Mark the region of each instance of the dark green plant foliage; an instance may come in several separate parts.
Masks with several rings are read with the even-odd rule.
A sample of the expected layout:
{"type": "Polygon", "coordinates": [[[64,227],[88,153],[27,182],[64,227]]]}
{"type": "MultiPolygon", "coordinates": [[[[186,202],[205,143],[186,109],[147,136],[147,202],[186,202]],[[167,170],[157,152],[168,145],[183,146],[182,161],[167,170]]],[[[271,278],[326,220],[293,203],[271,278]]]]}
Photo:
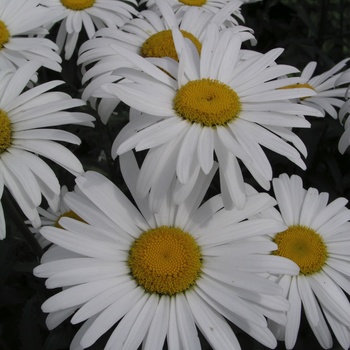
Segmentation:
{"type": "MultiPolygon", "coordinates": [[[[242,12],[246,20],[245,25],[254,29],[258,43],[255,49],[262,52],[281,46],[286,49],[277,63],[290,64],[302,69],[310,61],[314,60],[318,62],[317,73],[322,73],[344,58],[350,57],[350,4],[348,0],[267,0],[262,2],[243,6],[242,12]]],[[[7,214],[7,238],[0,242],[0,350],[51,350],[68,349],[71,341],[80,325],[71,325],[68,320],[49,332],[45,325],[46,315],[41,312],[40,306],[49,297],[60,290],[46,290],[43,280],[35,278],[32,274],[33,268],[39,263],[40,253],[28,236],[30,232],[25,230],[18,220],[7,214]]],[[[293,164],[287,159],[266,150],[267,155],[272,165],[275,177],[282,173],[297,174],[303,178],[304,187],[314,187],[321,191],[329,192],[331,200],[341,196],[350,198],[350,150],[343,155],[338,152],[337,145],[344,128],[339,123],[328,116],[321,119],[309,118],[312,125],[311,129],[296,130],[308,148],[307,170],[303,171],[293,164]]],[[[127,122],[127,107],[123,106],[117,116],[113,116],[106,127],[97,119],[95,129],[83,127],[69,126],[65,128],[78,135],[82,140],[80,147],[68,146],[82,162],[85,170],[95,170],[107,176],[125,192],[127,191],[120,174],[118,161],[113,161],[110,155],[111,145],[117,133],[127,122]],[[105,157],[98,157],[103,149],[105,157]]],[[[63,70],[62,75],[41,68],[38,81],[43,82],[55,79],[63,79],[67,84],[60,88],[74,97],[80,97],[82,89],[80,85],[81,73],[76,67],[77,51],[69,62],[63,61],[63,70]]],[[[295,349],[321,349],[303,315],[298,339],[295,349]]],[[[232,325],[243,350],[260,350],[266,348],[232,325]]],[[[54,164],[50,163],[61,183],[67,185],[71,191],[74,186],[74,177],[54,164]]],[[[113,328],[94,344],[89,350],[102,350],[113,328]]],[[[219,186],[217,176],[210,189],[208,196],[218,192],[219,186]]],[[[248,172],[243,172],[246,181],[261,190],[248,172]]],[[[201,337],[203,349],[207,350],[211,349],[206,340],[201,337]]],[[[96,112],[88,106],[83,109],[96,117],[96,112]]],[[[335,340],[333,350],[342,349],[335,340]]],[[[283,342],[279,342],[277,349],[285,349],[283,342]]],[[[57,28],[55,26],[51,35],[55,37],[57,28]]],[[[141,151],[137,156],[142,159],[141,151]]],[[[23,215],[18,211],[17,215],[23,215]]]]}

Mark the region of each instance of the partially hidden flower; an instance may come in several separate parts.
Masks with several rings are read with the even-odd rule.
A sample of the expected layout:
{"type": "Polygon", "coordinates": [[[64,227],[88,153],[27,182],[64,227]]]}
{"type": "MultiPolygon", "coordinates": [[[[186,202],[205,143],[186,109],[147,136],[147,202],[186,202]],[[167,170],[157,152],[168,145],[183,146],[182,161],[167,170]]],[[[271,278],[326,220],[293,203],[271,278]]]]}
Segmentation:
{"type": "Polygon", "coordinates": [[[273,179],[274,192],[279,207],[279,211],[273,208],[263,213],[260,217],[273,218],[287,225],[287,229],[275,234],[271,234],[271,240],[277,244],[279,248],[272,254],[287,258],[296,263],[300,269],[299,275],[293,276],[287,274],[277,275],[272,278],[284,289],[284,294],[292,305],[287,313],[287,322],[286,326],[270,323],[271,328],[277,338],[285,341],[286,349],[292,349],[297,339],[300,325],[302,309],[310,326],[318,341],[323,348],[328,349],[332,347],[332,335],[329,328],[331,328],[340,345],[345,349],[350,348],[350,305],[347,296],[350,292],[350,233],[350,210],[346,208],[348,200],[344,198],[338,198],[328,204],[329,193],[320,193],[314,188],[304,189],[300,176],[283,174],[278,178],[273,179]]]}
{"type": "MultiPolygon", "coordinates": [[[[59,224],[59,220],[63,217],[71,217],[77,220],[81,220],[81,218],[70,209],[65,202],[64,197],[68,190],[66,186],[62,186],[60,194],[58,209],[54,211],[53,209],[49,207],[45,209],[42,206],[38,207],[38,212],[40,216],[41,226],[51,226],[61,228],[59,224]]],[[[41,247],[45,248],[52,243],[49,241],[40,234],[40,227],[33,227],[30,221],[26,221],[26,224],[28,224],[30,230],[33,234],[41,247]]]]}
{"type": "Polygon", "coordinates": [[[342,85],[346,84],[346,91],[343,96],[345,101],[341,106],[338,116],[340,122],[344,127],[344,132],[341,137],[338,144],[338,149],[340,153],[344,154],[350,143],[350,122],[349,118],[350,110],[350,84],[349,86],[350,80],[350,69],[347,69],[339,75],[335,83],[337,85],[342,85]]]}
{"type": "MultiPolygon", "coordinates": [[[[240,10],[240,7],[243,3],[243,1],[235,0],[165,0],[173,9],[177,14],[182,15],[190,8],[199,8],[207,12],[215,14],[229,3],[237,3],[238,5],[237,9],[233,12],[233,16],[228,17],[228,21],[232,22],[236,25],[238,25],[238,21],[235,17],[239,18],[243,22],[245,22],[240,10]]],[[[139,4],[146,4],[147,8],[155,12],[157,11],[157,0],[141,0],[139,4]]]]}
{"type": "Polygon", "coordinates": [[[71,58],[76,47],[80,33],[84,29],[89,39],[93,37],[97,29],[108,27],[120,27],[129,19],[138,12],[133,5],[137,4],[135,0],[130,0],[126,2],[119,0],[85,0],[81,1],[73,0],[41,0],[40,3],[48,8],[51,13],[56,14],[57,19],[50,24],[60,22],[59,28],[56,40],[60,52],[64,49],[64,56],[67,61],[71,58]]]}
{"type": "Polygon", "coordinates": [[[297,88],[304,87],[309,88],[315,91],[315,94],[311,95],[305,95],[300,99],[300,103],[317,109],[324,115],[328,114],[335,120],[338,116],[338,109],[342,107],[345,101],[350,95],[350,94],[346,87],[340,87],[343,83],[339,79],[344,72],[342,71],[349,59],[344,59],[329,70],[319,75],[313,75],[317,66],[317,63],[313,61],[307,64],[301,73],[301,78],[303,78],[305,82],[284,87],[285,88],[297,88]]]}
{"type": "MultiPolygon", "coordinates": [[[[84,171],[80,162],[73,153],[57,141],[65,142],[78,145],[81,141],[78,137],[64,130],[49,128],[67,124],[78,124],[92,126],[93,117],[87,114],[79,112],[70,112],[65,110],[76,107],[82,106],[86,103],[79,99],[74,99],[60,91],[49,91],[64,83],[63,81],[53,81],[39,85],[30,89],[26,89],[29,81],[36,72],[40,65],[35,62],[29,62],[16,70],[0,70],[0,182],[1,194],[5,185],[25,215],[36,227],[40,226],[40,220],[37,208],[40,204],[43,195],[52,209],[57,211],[60,192],[60,184],[54,172],[40,156],[47,158],[66,169],[76,176],[84,171]]],[[[5,232],[1,231],[1,238],[5,238],[5,232]]]]}
{"type": "Polygon", "coordinates": [[[56,19],[56,14],[44,7],[39,5],[40,0],[18,0],[14,1],[8,0],[2,0],[0,6],[0,70],[15,68],[16,69],[20,67],[28,61],[35,61],[41,63],[42,66],[57,71],[61,71],[61,58],[56,51],[58,48],[56,44],[47,38],[42,37],[49,32],[42,27],[56,19]]]}
{"type": "MultiPolygon", "coordinates": [[[[159,10],[159,15],[149,10],[143,11],[135,18],[127,22],[120,28],[105,28],[98,31],[92,39],[82,44],[79,53],[78,64],[82,64],[84,71],[86,66],[90,68],[84,74],[82,80],[83,84],[91,80],[83,92],[82,99],[91,101],[93,108],[97,105],[96,96],[101,97],[97,109],[102,120],[105,124],[121,100],[101,89],[102,84],[115,82],[123,78],[115,74],[115,69],[126,67],[134,67],[133,63],[126,57],[122,56],[111,47],[112,44],[120,45],[127,49],[144,57],[150,57],[178,59],[172,36],[172,28],[177,27],[186,38],[192,41],[200,54],[208,23],[215,23],[222,29],[226,28],[225,21],[235,9],[239,8],[240,3],[232,1],[215,14],[205,11],[199,7],[191,7],[181,16],[177,16],[167,2],[155,0],[159,10]]],[[[231,31],[240,35],[243,41],[250,40],[254,45],[256,41],[250,28],[238,25],[231,26],[231,31]]]]}

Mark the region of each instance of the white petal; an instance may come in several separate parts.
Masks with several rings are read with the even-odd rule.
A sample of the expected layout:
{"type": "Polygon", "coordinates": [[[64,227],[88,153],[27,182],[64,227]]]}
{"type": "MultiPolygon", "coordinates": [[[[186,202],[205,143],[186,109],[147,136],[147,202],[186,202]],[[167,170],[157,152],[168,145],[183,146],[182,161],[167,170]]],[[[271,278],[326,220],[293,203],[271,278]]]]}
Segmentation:
{"type": "Polygon", "coordinates": [[[222,316],[206,303],[193,291],[185,293],[197,326],[213,348],[223,350],[239,350],[240,347],[236,338],[232,330],[222,316]]]}
{"type": "Polygon", "coordinates": [[[163,348],[164,342],[168,332],[169,324],[168,326],[169,321],[170,309],[170,298],[164,295],[160,297],[159,302],[152,321],[149,328],[145,341],[143,343],[143,350],[162,350],[163,348]]]}
{"type": "Polygon", "coordinates": [[[285,342],[287,349],[291,349],[294,347],[298,334],[300,325],[301,313],[301,300],[297,288],[296,278],[292,278],[289,290],[288,300],[290,303],[290,308],[287,312],[287,323],[285,333],[285,342]]]}
{"type": "Polygon", "coordinates": [[[106,332],[114,325],[137,304],[140,299],[145,296],[144,291],[140,288],[134,288],[133,290],[125,294],[111,305],[108,307],[97,316],[93,323],[83,336],[80,343],[85,348],[90,346],[95,343],[96,340],[106,332]]]}

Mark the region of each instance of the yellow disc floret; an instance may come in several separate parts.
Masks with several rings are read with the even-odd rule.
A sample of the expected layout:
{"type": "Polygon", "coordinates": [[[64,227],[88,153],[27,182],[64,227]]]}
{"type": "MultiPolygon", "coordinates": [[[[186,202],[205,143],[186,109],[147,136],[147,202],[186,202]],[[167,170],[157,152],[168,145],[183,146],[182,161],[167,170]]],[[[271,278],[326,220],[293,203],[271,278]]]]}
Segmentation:
{"type": "Polygon", "coordinates": [[[185,5],[190,6],[197,6],[199,7],[205,5],[207,2],[207,0],[180,0],[178,1],[185,5]]]}
{"type": "Polygon", "coordinates": [[[205,78],[203,79],[190,81],[179,89],[174,100],[174,109],[178,115],[192,123],[198,123],[204,126],[213,127],[227,124],[237,117],[241,109],[241,105],[237,93],[227,85],[219,81],[205,78]]]}
{"type": "Polygon", "coordinates": [[[74,219],[78,221],[85,222],[81,217],[71,210],[68,211],[60,215],[56,221],[54,226],[57,228],[63,229],[63,227],[59,224],[59,220],[63,217],[66,217],[74,219]]]}
{"type": "Polygon", "coordinates": [[[4,44],[5,44],[9,41],[10,37],[10,34],[7,28],[7,27],[4,22],[0,20],[0,49],[3,48],[4,44]]]}
{"type": "Polygon", "coordinates": [[[12,127],[11,122],[6,112],[0,109],[0,154],[7,150],[11,145],[12,137],[12,127]]]}
{"type": "Polygon", "coordinates": [[[314,230],[308,227],[300,225],[293,225],[286,230],[277,234],[273,240],[278,246],[278,250],[274,251],[273,254],[287,258],[295,262],[300,267],[300,274],[305,275],[310,275],[319,272],[325,264],[328,255],[327,248],[320,234],[319,234],[314,230]]]}
{"type": "Polygon", "coordinates": [[[144,232],[132,245],[129,253],[128,264],[130,268],[131,274],[138,284],[143,287],[146,292],[164,295],[174,295],[186,291],[194,285],[200,274],[202,262],[200,249],[194,238],[188,233],[178,228],[162,226],[144,232]]]}
{"type": "MultiPolygon", "coordinates": [[[[170,57],[177,61],[178,61],[178,58],[173,39],[171,30],[163,30],[149,37],[143,44],[140,50],[140,54],[144,57],[160,57],[158,58],[166,57],[170,57]]],[[[185,31],[181,30],[182,35],[186,38],[190,39],[200,53],[202,45],[196,37],[190,33],[185,31]]]]}
{"type": "Polygon", "coordinates": [[[77,11],[83,10],[89,8],[93,6],[96,0],[61,0],[62,5],[69,9],[77,11]]]}

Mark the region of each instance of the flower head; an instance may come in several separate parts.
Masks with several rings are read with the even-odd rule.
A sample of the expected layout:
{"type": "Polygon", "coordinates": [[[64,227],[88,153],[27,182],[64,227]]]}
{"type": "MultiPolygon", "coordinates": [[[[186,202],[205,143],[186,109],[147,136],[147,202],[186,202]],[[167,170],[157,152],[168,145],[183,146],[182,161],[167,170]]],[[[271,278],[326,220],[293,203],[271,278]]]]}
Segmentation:
{"type": "MultiPolygon", "coordinates": [[[[77,220],[81,220],[81,218],[70,209],[65,202],[64,197],[68,190],[66,186],[62,186],[60,194],[58,209],[54,211],[51,207],[45,209],[39,206],[37,209],[40,216],[41,226],[52,226],[62,228],[59,224],[59,220],[63,217],[69,217],[73,218],[77,220]]],[[[30,221],[25,222],[30,225],[29,229],[34,235],[38,242],[42,248],[46,248],[51,242],[44,238],[40,233],[40,227],[33,227],[30,221]]]]}
{"type": "MultiPolygon", "coordinates": [[[[242,22],[244,19],[240,12],[240,7],[244,1],[232,0],[165,0],[173,9],[179,16],[183,16],[186,11],[191,8],[199,8],[207,12],[215,14],[229,3],[236,3],[237,7],[233,13],[235,17],[238,17],[242,22]]],[[[145,3],[147,7],[151,10],[155,12],[158,10],[157,5],[157,0],[141,0],[140,4],[145,3]]],[[[237,20],[233,17],[230,17],[226,20],[230,21],[236,25],[238,24],[237,20]]]]}
{"type": "Polygon", "coordinates": [[[40,66],[34,62],[29,62],[16,70],[0,70],[0,192],[6,186],[26,216],[37,227],[41,224],[37,208],[41,202],[41,195],[43,195],[52,209],[57,210],[60,188],[57,177],[51,169],[39,156],[46,157],[76,175],[84,172],[81,163],[67,148],[55,141],[61,141],[76,144],[80,143],[79,138],[68,132],[56,129],[50,129],[51,126],[58,126],[66,124],[79,124],[92,126],[93,117],[84,113],[64,111],[67,109],[84,105],[83,101],[79,99],[73,99],[65,93],[54,91],[48,91],[64,83],[60,81],[52,81],[24,91],[30,79],[40,66]]]}
{"type": "MultiPolygon", "coordinates": [[[[106,83],[116,82],[122,78],[114,73],[117,68],[134,67],[132,62],[111,48],[111,44],[120,45],[129,50],[144,57],[162,58],[167,57],[178,60],[176,49],[172,37],[172,28],[177,27],[184,36],[193,42],[196,48],[200,53],[206,30],[209,23],[215,23],[222,28],[226,28],[225,20],[235,9],[239,7],[239,3],[232,1],[215,14],[203,11],[201,8],[191,7],[181,16],[176,16],[169,4],[163,0],[156,1],[160,11],[159,15],[148,10],[140,12],[137,17],[127,22],[120,28],[105,28],[98,31],[93,39],[83,43],[79,51],[80,56],[77,63],[92,67],[83,75],[82,83],[92,80],[85,89],[82,96],[84,100],[90,99],[95,108],[96,102],[94,96],[103,97],[97,109],[103,122],[106,123],[120,100],[102,90],[101,86],[106,83]]],[[[232,26],[232,31],[240,35],[243,41],[250,40],[255,44],[255,39],[248,27],[238,26],[232,26]]]]}
{"type": "Polygon", "coordinates": [[[350,123],[349,119],[350,107],[350,97],[349,99],[350,91],[349,83],[350,81],[350,69],[348,69],[340,74],[335,82],[335,85],[340,85],[347,84],[346,90],[343,96],[345,98],[345,102],[342,104],[338,114],[339,120],[344,126],[344,132],[339,141],[338,148],[339,152],[343,154],[348,147],[350,143],[350,126],[349,128],[350,123]]]}
{"type": "Polygon", "coordinates": [[[56,15],[42,6],[37,4],[41,1],[35,0],[19,0],[13,1],[7,0],[3,0],[0,5],[0,69],[16,69],[30,60],[38,62],[43,66],[56,71],[61,71],[61,57],[56,53],[57,47],[51,40],[41,37],[49,32],[42,27],[56,18],[56,15]]]}
{"type": "MultiPolygon", "coordinates": [[[[51,329],[74,313],[71,323],[85,322],[73,339],[72,346],[87,348],[117,323],[104,349],[122,349],[122,344],[126,349],[136,350],[142,342],[145,349],[161,350],[166,338],[169,349],[201,349],[197,332],[197,327],[214,349],[240,349],[238,341],[225,319],[229,320],[269,348],[276,346],[276,341],[266,326],[265,316],[269,315],[278,322],[284,322],[284,312],[289,306],[280,295],[281,289],[274,283],[259,275],[268,271],[298,273],[297,265],[284,258],[270,255],[270,251],[276,249],[276,244],[267,239],[266,232],[276,232],[286,227],[273,220],[244,220],[275,203],[268,194],[255,194],[248,198],[245,210],[226,211],[223,207],[221,198],[218,194],[199,207],[214,172],[199,178],[193,196],[178,206],[173,204],[170,190],[160,213],[153,213],[146,200],[136,196],[137,209],[116,186],[100,174],[89,171],[75,180],[80,193],[70,193],[65,196],[68,206],[87,223],[63,217],[59,222],[63,228],[44,227],[40,232],[56,245],[45,254],[41,265],[34,269],[35,276],[48,278],[46,284],[48,288],[64,287],[63,291],[48,299],[42,306],[43,311],[51,313],[46,321],[51,329]]],[[[129,153],[121,157],[121,170],[131,192],[135,196],[136,179],[139,170],[135,158],[129,153]]]]}
{"type": "Polygon", "coordinates": [[[344,104],[344,100],[347,96],[348,92],[345,87],[338,87],[343,83],[340,83],[339,79],[342,74],[341,70],[345,67],[349,59],[344,59],[329,70],[319,75],[313,76],[317,63],[313,62],[308,63],[301,73],[301,78],[303,78],[305,82],[284,87],[285,88],[295,88],[306,87],[316,91],[312,96],[306,95],[300,99],[300,103],[318,109],[324,116],[327,112],[332,118],[337,119],[338,113],[335,108],[340,108],[344,104]]]}
{"type": "Polygon", "coordinates": [[[122,26],[126,20],[132,18],[132,14],[136,15],[138,13],[131,4],[136,5],[136,1],[130,0],[129,3],[117,0],[41,0],[41,4],[47,7],[51,13],[56,14],[57,18],[55,22],[61,21],[56,41],[60,51],[65,50],[65,59],[69,60],[73,54],[75,48],[81,31],[84,26],[87,36],[91,39],[98,28],[122,26]]]}
{"type": "Polygon", "coordinates": [[[344,349],[348,349],[350,345],[350,305],[345,292],[350,293],[349,272],[349,249],[350,243],[349,228],[350,212],[345,206],[348,201],[344,198],[339,198],[328,204],[328,193],[320,193],[314,188],[304,189],[301,178],[294,175],[290,177],[285,174],[273,180],[273,185],[280,212],[275,209],[270,209],[259,217],[274,218],[287,225],[287,229],[271,236],[272,241],[278,244],[278,249],[272,254],[287,258],[295,262],[301,268],[298,276],[283,274],[273,278],[284,290],[284,294],[291,303],[291,307],[287,314],[287,322],[286,326],[277,325],[272,322],[271,327],[278,339],[284,339],[287,349],[293,348],[297,338],[301,316],[302,307],[310,326],[316,337],[323,348],[332,348],[332,337],[326,322],[327,321],[338,341],[344,349]]]}
{"type": "Polygon", "coordinates": [[[306,156],[306,148],[300,140],[289,128],[296,127],[310,127],[303,114],[321,116],[319,111],[311,107],[300,105],[290,99],[307,94],[315,94],[311,89],[293,89],[281,90],[277,88],[300,81],[298,77],[275,79],[296,71],[294,67],[277,65],[275,61],[282,52],[279,48],[264,54],[240,49],[241,37],[227,29],[219,32],[215,25],[209,25],[200,56],[191,42],[184,38],[178,30],[173,30],[175,46],[179,57],[179,63],[163,59],[158,59],[156,65],[120,47],[114,46],[115,50],[129,58],[139,69],[121,69],[115,72],[129,80],[122,83],[106,84],[104,88],[141,113],[133,117],[129,124],[120,132],[115,141],[112,150],[114,156],[125,153],[131,149],[141,150],[150,149],[146,157],[141,171],[143,177],[138,186],[141,194],[146,195],[151,188],[164,180],[154,174],[154,166],[176,174],[181,184],[190,184],[200,171],[207,173],[213,168],[215,151],[219,164],[221,186],[226,209],[234,205],[244,208],[246,197],[238,158],[263,188],[268,189],[272,178],[271,166],[260,145],[270,149],[288,158],[300,167],[306,168],[299,153],[287,140],[306,156]]]}

